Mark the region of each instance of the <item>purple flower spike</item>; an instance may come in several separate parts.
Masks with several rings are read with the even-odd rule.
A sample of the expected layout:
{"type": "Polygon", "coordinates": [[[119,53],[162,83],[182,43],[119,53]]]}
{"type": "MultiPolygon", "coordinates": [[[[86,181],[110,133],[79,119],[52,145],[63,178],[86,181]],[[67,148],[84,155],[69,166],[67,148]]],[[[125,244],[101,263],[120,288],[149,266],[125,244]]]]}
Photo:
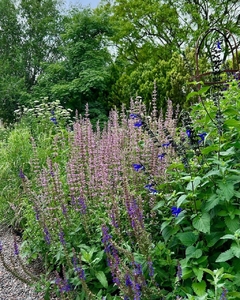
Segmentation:
{"type": "Polygon", "coordinates": [[[178,208],[174,206],[174,207],[171,208],[172,214],[173,215],[176,217],[179,217],[177,216],[181,213],[182,209],[180,208],[178,208]]]}
{"type": "Polygon", "coordinates": [[[62,245],[65,245],[66,243],[64,237],[64,232],[61,230],[59,234],[59,238],[62,245]]]}
{"type": "Polygon", "coordinates": [[[19,255],[19,251],[18,246],[16,241],[16,237],[14,237],[14,253],[16,256],[19,255]]]}
{"type": "Polygon", "coordinates": [[[44,228],[44,237],[47,244],[50,245],[51,241],[50,235],[48,230],[45,226],[44,228]]]}
{"type": "Polygon", "coordinates": [[[134,164],[132,165],[134,169],[134,170],[138,172],[140,170],[145,170],[145,167],[141,164],[134,164]]]}
{"type": "Polygon", "coordinates": [[[19,172],[19,177],[23,179],[25,178],[25,176],[21,168],[19,172]]]}

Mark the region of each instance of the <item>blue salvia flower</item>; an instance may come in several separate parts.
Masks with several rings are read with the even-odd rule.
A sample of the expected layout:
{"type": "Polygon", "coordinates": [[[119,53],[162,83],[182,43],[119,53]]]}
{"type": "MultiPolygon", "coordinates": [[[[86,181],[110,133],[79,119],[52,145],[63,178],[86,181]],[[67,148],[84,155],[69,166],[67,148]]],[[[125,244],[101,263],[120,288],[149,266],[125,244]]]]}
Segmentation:
{"type": "Polygon", "coordinates": [[[199,143],[203,142],[207,134],[208,133],[204,132],[200,134],[197,135],[200,137],[199,143]]]}
{"type": "Polygon", "coordinates": [[[166,153],[161,153],[163,154],[159,154],[158,157],[162,162],[163,159],[166,155],[166,153]]]}
{"type": "Polygon", "coordinates": [[[132,164],[133,167],[135,171],[144,170],[145,170],[145,167],[141,164],[132,164]]]}
{"type": "Polygon", "coordinates": [[[192,133],[190,129],[188,129],[187,128],[186,133],[188,137],[189,138],[190,138],[192,133]]]}
{"type": "Polygon", "coordinates": [[[140,117],[137,115],[137,114],[131,113],[130,116],[131,119],[135,119],[140,117]]]}
{"type": "Polygon", "coordinates": [[[219,41],[217,41],[217,48],[221,50],[221,42],[219,41]]]}
{"type": "Polygon", "coordinates": [[[171,142],[167,142],[163,144],[162,143],[162,147],[167,147],[171,145],[171,142]]]}
{"type": "Polygon", "coordinates": [[[2,252],[3,246],[1,240],[0,243],[0,254],[2,252]]]}
{"type": "Polygon", "coordinates": [[[148,184],[144,186],[147,190],[148,188],[149,193],[152,194],[158,194],[158,191],[152,187],[155,185],[151,184],[148,184]]]}
{"type": "Polygon", "coordinates": [[[142,126],[143,124],[141,120],[139,121],[135,123],[134,122],[134,127],[138,127],[138,128],[142,126]]]}
{"type": "Polygon", "coordinates": [[[56,126],[58,124],[57,121],[56,117],[51,117],[50,119],[56,126]]]}
{"type": "Polygon", "coordinates": [[[176,217],[181,213],[182,209],[180,207],[178,208],[174,206],[171,208],[172,214],[173,215],[176,217]]]}

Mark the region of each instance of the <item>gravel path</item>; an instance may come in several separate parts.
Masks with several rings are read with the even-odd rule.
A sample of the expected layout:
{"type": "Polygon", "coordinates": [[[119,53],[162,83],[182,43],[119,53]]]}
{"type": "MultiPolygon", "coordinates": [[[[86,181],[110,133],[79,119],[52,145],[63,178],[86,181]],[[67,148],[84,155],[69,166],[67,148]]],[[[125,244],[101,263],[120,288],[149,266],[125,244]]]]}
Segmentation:
{"type": "MultiPolygon", "coordinates": [[[[3,264],[0,258],[0,300],[43,300],[44,298],[43,293],[38,293],[34,292],[34,288],[21,281],[15,277],[9,272],[6,269],[3,264]]],[[[17,273],[18,271],[23,277],[22,269],[14,253],[14,236],[16,237],[16,241],[19,247],[21,242],[20,238],[13,234],[13,233],[10,229],[2,228],[0,231],[0,240],[2,247],[2,252],[5,262],[12,267],[15,263],[17,273]]],[[[26,268],[38,276],[43,270],[41,264],[37,263],[26,268]]],[[[50,299],[58,299],[53,297],[50,299]]],[[[24,276],[24,278],[30,278],[25,276],[24,276]]]]}

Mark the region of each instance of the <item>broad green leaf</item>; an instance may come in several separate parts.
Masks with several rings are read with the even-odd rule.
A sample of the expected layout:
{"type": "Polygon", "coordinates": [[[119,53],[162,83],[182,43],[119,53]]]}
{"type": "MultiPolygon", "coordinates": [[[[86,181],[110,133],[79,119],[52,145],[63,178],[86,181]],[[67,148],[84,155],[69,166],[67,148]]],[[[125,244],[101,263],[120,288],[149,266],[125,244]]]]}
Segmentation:
{"type": "Polygon", "coordinates": [[[236,218],[232,219],[228,216],[224,218],[224,221],[226,225],[230,231],[231,233],[235,233],[236,230],[239,229],[239,217],[234,217],[236,218]]]}
{"type": "Polygon", "coordinates": [[[213,152],[218,151],[218,145],[214,144],[213,145],[205,147],[205,148],[201,150],[202,154],[206,154],[204,155],[210,154],[208,153],[215,151],[213,152]]]}
{"type": "Polygon", "coordinates": [[[226,234],[228,235],[225,235],[219,239],[228,239],[235,240],[235,236],[230,234],[226,234]]]}
{"type": "Polygon", "coordinates": [[[235,150],[234,147],[233,147],[229,148],[229,149],[225,151],[221,151],[220,154],[221,156],[225,156],[234,155],[235,154],[235,150]]]}
{"type": "Polygon", "coordinates": [[[234,195],[234,184],[231,182],[220,182],[218,183],[219,189],[217,190],[217,194],[222,198],[228,202],[230,201],[230,200],[234,195]]]}
{"type": "Polygon", "coordinates": [[[221,176],[221,174],[219,170],[213,170],[209,171],[206,175],[205,174],[203,178],[207,178],[211,176],[218,175],[216,176],[221,176]]]}
{"type": "Polygon", "coordinates": [[[238,258],[240,258],[240,247],[236,244],[238,243],[234,243],[230,246],[232,247],[230,248],[235,256],[238,258]]]}
{"type": "Polygon", "coordinates": [[[190,182],[188,184],[186,188],[186,189],[191,191],[196,189],[199,185],[201,182],[201,177],[197,176],[199,177],[196,177],[190,182]]]}
{"type": "Polygon", "coordinates": [[[193,219],[193,227],[199,231],[205,233],[210,233],[210,215],[207,213],[203,213],[203,214],[198,216],[193,219]]]}
{"type": "Polygon", "coordinates": [[[164,206],[165,204],[165,202],[163,201],[161,201],[157,203],[153,208],[153,210],[156,210],[164,206]]]}
{"type": "Polygon", "coordinates": [[[95,273],[95,274],[97,278],[104,288],[107,288],[108,286],[108,282],[106,277],[104,273],[102,272],[104,271],[99,271],[95,273]]]}
{"type": "Polygon", "coordinates": [[[197,279],[199,282],[202,281],[203,275],[203,270],[197,267],[193,267],[193,271],[197,278],[197,279]]]}
{"type": "Polygon", "coordinates": [[[191,246],[197,241],[198,237],[198,235],[196,235],[192,232],[185,232],[181,233],[178,233],[177,236],[180,240],[183,245],[186,246],[191,246]]]}
{"type": "Polygon", "coordinates": [[[216,262],[224,262],[229,260],[234,257],[234,254],[232,250],[230,249],[220,254],[216,260],[216,262]]]}
{"type": "Polygon", "coordinates": [[[203,211],[208,212],[212,209],[217,205],[218,205],[219,201],[219,197],[218,196],[214,194],[215,195],[213,195],[208,199],[206,203],[203,204],[203,211]]]}
{"type": "Polygon", "coordinates": [[[194,291],[197,296],[201,296],[205,295],[206,291],[206,282],[204,281],[200,281],[202,282],[194,282],[192,285],[192,287],[194,291]]]}
{"type": "Polygon", "coordinates": [[[183,194],[185,195],[181,195],[177,201],[177,207],[180,207],[185,201],[187,197],[187,195],[183,194]]]}
{"type": "Polygon", "coordinates": [[[231,127],[240,128],[240,122],[237,120],[233,119],[229,119],[225,121],[224,124],[226,124],[226,125],[231,127]]]}

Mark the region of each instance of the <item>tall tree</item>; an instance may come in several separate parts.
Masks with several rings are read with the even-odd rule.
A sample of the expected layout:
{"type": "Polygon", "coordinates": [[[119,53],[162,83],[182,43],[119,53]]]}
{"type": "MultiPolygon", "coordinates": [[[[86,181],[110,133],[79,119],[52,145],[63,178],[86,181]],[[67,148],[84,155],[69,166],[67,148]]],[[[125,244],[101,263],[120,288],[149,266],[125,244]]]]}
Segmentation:
{"type": "Polygon", "coordinates": [[[42,70],[42,63],[46,61],[52,61],[58,58],[58,48],[60,40],[59,35],[61,28],[61,19],[57,0],[21,0],[17,1],[11,0],[0,0],[0,69],[0,118],[7,122],[13,121],[14,117],[14,110],[21,104],[25,104],[30,101],[32,88],[37,83],[37,78],[40,74],[42,70]]]}
{"type": "Polygon", "coordinates": [[[106,103],[107,93],[111,79],[110,73],[112,63],[111,56],[107,48],[107,37],[112,33],[108,23],[108,19],[105,14],[97,15],[90,9],[79,10],[73,10],[69,16],[66,16],[64,23],[64,33],[62,37],[63,44],[62,48],[63,59],[53,64],[49,64],[46,69],[44,74],[39,79],[39,84],[37,88],[42,93],[43,91],[53,99],[56,98],[61,100],[62,104],[75,110],[76,109],[81,112],[85,109],[85,103],[89,103],[90,108],[95,108],[96,113],[98,108],[106,109],[106,103]]]}

